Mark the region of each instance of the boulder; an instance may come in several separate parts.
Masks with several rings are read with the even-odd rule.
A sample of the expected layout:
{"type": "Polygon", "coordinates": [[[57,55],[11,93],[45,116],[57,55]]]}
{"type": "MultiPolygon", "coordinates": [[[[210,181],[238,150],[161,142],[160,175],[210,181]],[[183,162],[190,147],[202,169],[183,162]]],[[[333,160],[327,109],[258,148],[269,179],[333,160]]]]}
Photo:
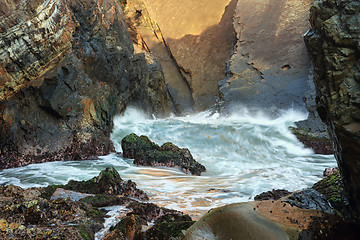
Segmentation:
{"type": "Polygon", "coordinates": [[[206,171],[206,168],[202,165],[194,160],[190,152],[187,148],[180,148],[170,142],[164,143],[161,147],[154,143],[147,137],[142,135],[140,137],[133,133],[128,135],[122,139],[121,144],[123,152],[123,157],[128,158],[134,159],[134,164],[145,166],[158,166],[175,167],[180,168],[186,173],[190,173],[194,175],[200,175],[201,173],[206,171]]]}

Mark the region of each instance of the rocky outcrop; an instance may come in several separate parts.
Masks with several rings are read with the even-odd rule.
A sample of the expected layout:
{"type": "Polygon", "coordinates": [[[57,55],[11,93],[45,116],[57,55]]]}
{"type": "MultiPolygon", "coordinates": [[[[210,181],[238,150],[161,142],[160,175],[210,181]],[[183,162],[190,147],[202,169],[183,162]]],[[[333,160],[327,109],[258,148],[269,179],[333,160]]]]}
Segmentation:
{"type": "Polygon", "coordinates": [[[326,123],[335,148],[335,154],[341,173],[346,191],[349,195],[350,206],[355,217],[360,220],[360,101],[360,28],[360,5],[358,1],[343,0],[339,1],[332,0],[328,1],[316,0],[312,6],[310,19],[311,25],[310,31],[306,34],[305,39],[314,64],[314,80],[317,91],[317,110],[322,120],[326,123]]]}
{"type": "Polygon", "coordinates": [[[140,137],[133,133],[128,135],[122,139],[121,144],[123,152],[123,157],[128,158],[134,159],[134,164],[145,166],[159,166],[174,167],[182,169],[186,173],[190,173],[194,175],[200,175],[201,173],[207,171],[205,167],[199,163],[195,161],[190,152],[187,148],[180,148],[170,142],[164,143],[161,147],[154,143],[147,137],[142,135],[140,137]]]}
{"type": "Polygon", "coordinates": [[[0,16],[0,162],[0,168],[5,168],[25,165],[30,163],[59,160],[85,159],[94,156],[107,154],[114,149],[109,137],[112,128],[114,115],[122,112],[129,103],[143,108],[148,112],[163,115],[170,111],[170,104],[160,64],[148,53],[134,54],[132,43],[125,24],[121,6],[114,0],[102,0],[98,1],[80,0],[72,1],[66,0],[32,1],[3,1],[0,6],[0,11],[6,13],[0,16]]]}
{"type": "MultiPolygon", "coordinates": [[[[107,207],[115,205],[121,205],[128,213],[122,216],[116,216],[120,221],[110,228],[110,233],[105,229],[98,233],[97,238],[102,234],[108,234],[104,239],[159,239],[169,239],[179,235],[194,223],[190,216],[175,210],[163,208],[151,203],[144,203],[132,197],[140,197],[131,190],[123,188],[126,181],[122,181],[117,171],[113,168],[108,168],[95,177],[87,181],[70,181],[61,187],[74,189],[78,192],[68,190],[66,194],[51,190],[56,189],[60,186],[52,185],[45,188],[35,188],[25,189],[12,185],[0,187],[0,239],[94,239],[95,235],[103,226],[106,211],[97,207],[107,207]],[[77,191],[93,193],[91,194],[82,194],[77,191]]],[[[136,189],[137,193],[142,191],[136,189]]]]}

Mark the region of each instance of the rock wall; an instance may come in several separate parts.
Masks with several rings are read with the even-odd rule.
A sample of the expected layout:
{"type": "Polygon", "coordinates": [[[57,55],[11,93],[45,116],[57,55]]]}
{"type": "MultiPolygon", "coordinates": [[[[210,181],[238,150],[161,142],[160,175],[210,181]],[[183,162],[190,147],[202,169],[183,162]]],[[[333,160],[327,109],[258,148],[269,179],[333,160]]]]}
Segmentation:
{"type": "Polygon", "coordinates": [[[314,64],[314,80],[317,91],[317,109],[319,114],[323,121],[327,123],[330,135],[334,143],[335,153],[344,183],[346,189],[348,193],[354,216],[360,219],[360,59],[360,5],[359,1],[342,0],[338,1],[332,0],[316,0],[311,8],[311,30],[306,34],[305,39],[314,64]]]}
{"type": "Polygon", "coordinates": [[[114,115],[123,111],[129,103],[140,106],[148,112],[163,115],[170,111],[170,104],[160,64],[148,53],[134,54],[131,40],[125,24],[121,6],[114,0],[100,0],[96,1],[84,0],[55,0],[39,1],[13,0],[0,3],[0,50],[0,169],[25,165],[30,163],[59,160],[78,160],[109,153],[114,148],[109,138],[112,128],[114,115]]]}
{"type": "Polygon", "coordinates": [[[236,1],[224,0],[208,1],[200,0],[196,1],[186,0],[168,0],[165,5],[163,0],[129,0],[128,2],[138,15],[130,18],[137,22],[136,18],[143,17],[146,13],[147,19],[151,18],[152,23],[156,25],[156,30],[145,31],[150,28],[139,24],[134,24],[140,34],[143,38],[149,48],[150,52],[154,53],[160,60],[165,72],[165,78],[170,87],[170,92],[175,103],[188,112],[205,110],[215,104],[218,97],[218,81],[225,78],[226,62],[230,57],[235,43],[235,35],[232,23],[236,1]],[[166,51],[161,50],[165,44],[166,51]],[[177,96],[186,94],[186,96],[177,96]]]}
{"type": "Polygon", "coordinates": [[[234,106],[240,106],[270,108],[305,108],[303,97],[307,90],[307,81],[311,80],[310,73],[311,65],[303,39],[303,34],[308,30],[308,11],[313,0],[302,1],[298,0],[285,1],[273,0],[224,0],[210,1],[170,0],[165,4],[160,0],[129,0],[127,5],[132,7],[130,18],[134,27],[142,38],[141,44],[146,43],[149,51],[153,53],[159,58],[164,69],[166,82],[170,85],[170,93],[175,101],[184,102],[178,99],[178,94],[186,91],[188,95],[192,96],[194,111],[204,110],[221,101],[223,111],[233,110],[234,106]],[[175,85],[182,81],[182,87],[175,85]],[[167,50],[160,50],[164,45],[167,50]],[[184,80],[188,88],[184,86],[184,80]]]}
{"type": "Polygon", "coordinates": [[[301,1],[297,0],[286,1],[272,0],[238,0],[234,17],[234,26],[237,37],[237,42],[235,50],[229,62],[229,73],[227,79],[219,83],[220,92],[224,101],[224,107],[227,108],[240,104],[249,107],[261,107],[267,109],[272,107],[279,108],[304,108],[304,103],[302,99],[307,89],[306,83],[309,78],[310,70],[310,62],[302,36],[308,30],[308,10],[312,0],[301,1]]]}

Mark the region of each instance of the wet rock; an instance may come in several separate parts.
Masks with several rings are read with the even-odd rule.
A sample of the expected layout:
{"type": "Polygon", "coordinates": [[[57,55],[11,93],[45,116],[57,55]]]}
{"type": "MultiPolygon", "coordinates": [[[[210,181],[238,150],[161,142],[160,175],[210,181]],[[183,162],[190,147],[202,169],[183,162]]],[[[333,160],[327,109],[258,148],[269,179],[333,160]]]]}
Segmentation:
{"type": "Polygon", "coordinates": [[[313,149],[316,154],[322,154],[329,155],[334,153],[331,139],[330,139],[326,133],[320,133],[308,131],[305,130],[300,128],[292,128],[293,127],[290,128],[293,133],[298,139],[299,141],[303,143],[305,147],[313,149]]]}
{"type": "Polygon", "coordinates": [[[323,173],[323,176],[326,177],[335,173],[339,171],[339,168],[337,167],[333,168],[326,168],[323,173]]]}
{"type": "Polygon", "coordinates": [[[360,32],[360,4],[356,1],[345,0],[333,1],[316,0],[311,7],[310,12],[310,18],[311,28],[305,36],[305,41],[310,53],[314,66],[314,81],[317,92],[317,110],[322,120],[327,124],[330,136],[334,144],[334,148],[335,154],[342,177],[346,191],[349,196],[350,205],[355,218],[360,219],[360,133],[359,129],[360,123],[360,90],[360,63],[359,54],[360,50],[359,46],[360,32]]]}
{"type": "Polygon", "coordinates": [[[0,239],[54,239],[58,238],[63,239],[93,239],[95,232],[101,228],[104,215],[95,209],[90,205],[71,201],[67,199],[58,199],[51,201],[38,197],[36,199],[30,200],[13,195],[12,197],[6,197],[10,194],[3,195],[4,192],[10,193],[12,187],[4,186],[3,189],[8,190],[0,193],[0,239]]]}
{"type": "Polygon", "coordinates": [[[321,194],[313,189],[304,189],[306,190],[299,191],[292,194],[284,199],[283,202],[285,202],[291,204],[292,206],[296,206],[302,209],[309,209],[320,210],[328,213],[332,213],[332,208],[329,204],[325,196],[321,194]]]}
{"type": "Polygon", "coordinates": [[[132,202],[128,207],[133,210],[117,224],[110,228],[110,233],[105,239],[111,239],[110,236],[115,235],[117,229],[127,239],[159,239],[157,240],[166,239],[170,239],[179,235],[181,235],[182,231],[187,229],[194,223],[189,215],[184,214],[178,211],[169,209],[163,208],[151,203],[146,203],[132,202]],[[153,223],[151,227],[146,226],[149,222],[153,223]]]}
{"type": "Polygon", "coordinates": [[[285,196],[287,196],[291,194],[293,192],[290,192],[284,189],[274,189],[271,191],[264,192],[260,194],[255,196],[254,199],[255,201],[270,200],[277,200],[285,196]]]}
{"type": "Polygon", "coordinates": [[[50,200],[56,200],[54,199],[64,198],[68,199],[72,201],[78,201],[83,198],[90,196],[94,196],[93,194],[89,194],[74,192],[75,191],[66,190],[62,188],[57,188],[56,190],[51,197],[50,200]]]}
{"type": "Polygon", "coordinates": [[[323,214],[323,216],[317,217],[313,217],[313,221],[310,224],[308,228],[300,232],[298,240],[311,240],[315,239],[320,240],[331,240],[344,239],[355,240],[360,239],[360,233],[358,230],[360,225],[354,222],[335,214],[323,214]]]}
{"type": "Polygon", "coordinates": [[[314,184],[312,188],[320,193],[325,196],[328,201],[330,202],[331,206],[341,213],[342,215],[347,217],[350,215],[348,211],[349,211],[349,204],[348,200],[344,191],[344,187],[339,171],[336,171],[336,172],[330,175],[325,178],[314,184]]]}
{"type": "Polygon", "coordinates": [[[98,2],[87,0],[32,1],[20,0],[12,0],[0,5],[0,11],[7,13],[0,16],[0,140],[0,169],[48,161],[81,160],[100,155],[105,155],[114,150],[113,144],[109,138],[113,125],[114,116],[124,111],[130,103],[143,108],[146,112],[164,116],[170,111],[170,103],[160,64],[149,54],[134,54],[133,46],[125,24],[121,6],[114,0],[102,0],[98,2]]]}
{"type": "MultiPolygon", "coordinates": [[[[59,187],[69,190],[90,194],[96,194],[119,195],[131,196],[143,200],[148,200],[148,196],[141,190],[137,189],[136,184],[130,180],[126,181],[122,180],[118,172],[112,167],[110,167],[100,172],[98,176],[86,181],[77,181],[71,180],[65,185],[55,185],[47,187],[42,191],[51,193],[51,191],[55,190],[59,187]]],[[[51,194],[46,194],[47,196],[51,194]]]]}
{"type": "Polygon", "coordinates": [[[180,168],[186,173],[190,173],[194,175],[200,175],[201,173],[207,171],[205,167],[194,160],[189,150],[185,148],[180,148],[170,142],[164,143],[161,147],[151,141],[148,137],[144,136],[138,136],[133,133],[128,135],[122,139],[121,144],[123,151],[123,156],[126,158],[130,158],[134,159],[134,164],[146,166],[158,166],[175,167],[180,168]]]}

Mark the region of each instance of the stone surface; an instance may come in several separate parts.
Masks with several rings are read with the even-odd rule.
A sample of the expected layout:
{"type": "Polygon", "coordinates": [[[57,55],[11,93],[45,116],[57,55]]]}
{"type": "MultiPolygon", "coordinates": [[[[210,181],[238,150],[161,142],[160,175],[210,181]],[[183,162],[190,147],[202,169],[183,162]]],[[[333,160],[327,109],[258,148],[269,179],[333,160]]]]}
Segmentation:
{"type": "Polygon", "coordinates": [[[152,52],[150,53],[159,59],[164,73],[165,80],[168,86],[168,91],[172,101],[174,110],[178,114],[184,114],[193,112],[194,103],[191,89],[187,81],[182,74],[180,69],[170,50],[159,26],[155,20],[153,20],[148,11],[146,4],[141,0],[130,0],[126,2],[125,14],[129,32],[135,46],[135,50],[139,49],[146,52],[152,52]]]}
{"type": "MultiPolygon", "coordinates": [[[[333,148],[333,144],[331,140],[328,136],[327,132],[312,131],[312,129],[306,128],[298,128],[290,127],[290,129],[294,135],[298,138],[299,141],[303,143],[305,147],[313,149],[316,154],[321,154],[330,155],[334,153],[333,148]]],[[[305,122],[307,123],[303,122],[302,126],[309,126],[309,119],[305,122]]]]}
{"type": "Polygon", "coordinates": [[[360,220],[360,106],[360,62],[359,58],[360,46],[360,12],[360,5],[358,1],[343,0],[337,1],[326,1],[316,0],[311,7],[311,14],[310,18],[311,28],[305,37],[306,43],[312,58],[314,65],[314,80],[317,91],[317,109],[322,120],[326,123],[335,148],[335,153],[343,180],[346,192],[349,194],[349,199],[353,215],[360,220]]]}
{"type": "MultiPolygon", "coordinates": [[[[154,55],[159,57],[165,72],[165,79],[170,86],[170,92],[175,100],[179,100],[178,95],[191,94],[194,110],[199,111],[204,110],[215,104],[218,96],[218,89],[217,82],[225,78],[226,62],[230,57],[235,41],[235,35],[233,25],[233,18],[236,0],[223,0],[209,1],[199,0],[195,1],[185,0],[181,1],[173,0],[168,0],[165,5],[162,0],[141,0],[147,9],[145,9],[139,6],[140,0],[128,0],[130,4],[136,4],[136,8],[141,12],[141,18],[148,15],[153,26],[149,29],[145,29],[147,24],[143,25],[134,24],[149,49],[154,55]],[[155,26],[155,32],[148,32],[155,26]],[[165,52],[163,44],[166,48],[165,52]]],[[[191,98],[187,96],[187,100],[183,106],[191,106],[189,102],[191,98]]]]}
{"type": "Polygon", "coordinates": [[[144,108],[145,112],[163,115],[170,111],[170,104],[160,64],[149,54],[134,54],[132,43],[125,24],[121,7],[116,0],[103,0],[97,1],[83,0],[17,1],[1,2],[0,11],[7,13],[0,16],[0,161],[0,168],[20,166],[35,162],[62,160],[79,160],[108,153],[114,149],[109,137],[112,128],[114,115],[122,112],[130,104],[144,108]]]}
{"type": "Polygon", "coordinates": [[[213,209],[206,214],[189,229],[187,231],[185,237],[186,240],[192,239],[196,240],[203,239],[264,239],[297,239],[300,230],[306,228],[311,221],[311,217],[320,216],[319,211],[300,209],[296,207],[292,207],[288,204],[281,202],[280,200],[276,201],[266,200],[268,201],[241,203],[228,205],[213,209]]]}
{"type": "Polygon", "coordinates": [[[325,196],[313,189],[306,189],[304,190],[295,192],[289,196],[286,197],[283,201],[288,203],[293,206],[296,206],[302,209],[307,209],[320,210],[324,212],[331,213],[332,213],[332,208],[329,204],[325,196]]]}
{"type": "Polygon", "coordinates": [[[255,196],[254,199],[255,201],[270,200],[277,200],[285,196],[287,196],[291,194],[292,193],[284,189],[274,189],[271,191],[264,192],[260,194],[255,196]]]}
{"type": "Polygon", "coordinates": [[[254,107],[260,107],[266,109],[277,108],[304,108],[304,103],[302,99],[305,93],[310,72],[310,62],[302,36],[308,30],[308,10],[312,1],[294,0],[289,1],[269,0],[242,0],[237,2],[234,18],[234,27],[237,38],[237,43],[233,54],[230,60],[227,79],[219,83],[219,87],[225,109],[232,109],[240,104],[249,108],[254,107]]]}
{"type": "Polygon", "coordinates": [[[349,204],[348,200],[344,191],[344,186],[339,172],[338,171],[334,173],[321,180],[313,185],[312,188],[320,193],[325,196],[328,201],[330,202],[331,206],[341,213],[343,216],[347,217],[350,215],[348,211],[349,211],[349,204]]]}
{"type": "Polygon", "coordinates": [[[54,199],[54,195],[59,188],[63,188],[67,190],[70,190],[82,193],[93,194],[119,195],[130,196],[134,197],[140,200],[148,200],[148,195],[136,187],[136,183],[130,180],[126,181],[122,180],[119,174],[114,167],[109,167],[102,171],[101,171],[99,175],[89,180],[79,181],[71,180],[65,185],[51,185],[45,188],[43,196],[44,198],[48,198],[50,194],[54,199]]]}
{"type": "Polygon", "coordinates": [[[110,232],[105,239],[117,239],[111,236],[122,235],[126,238],[123,239],[152,239],[157,240],[168,239],[172,239],[172,237],[176,237],[182,233],[182,230],[186,230],[194,223],[191,219],[189,215],[186,215],[178,211],[159,207],[151,203],[145,203],[133,202],[128,206],[133,210],[117,224],[110,228],[110,232]],[[151,222],[152,223],[150,228],[146,226],[151,222]]]}
{"type": "Polygon", "coordinates": [[[190,152],[187,148],[180,148],[170,142],[164,143],[161,147],[151,141],[148,137],[144,136],[138,136],[133,133],[128,135],[122,139],[121,144],[123,152],[123,157],[128,158],[134,159],[134,164],[146,166],[157,166],[176,167],[182,169],[186,173],[190,173],[194,175],[200,175],[201,173],[206,171],[206,168],[202,165],[194,160],[190,152]]]}

